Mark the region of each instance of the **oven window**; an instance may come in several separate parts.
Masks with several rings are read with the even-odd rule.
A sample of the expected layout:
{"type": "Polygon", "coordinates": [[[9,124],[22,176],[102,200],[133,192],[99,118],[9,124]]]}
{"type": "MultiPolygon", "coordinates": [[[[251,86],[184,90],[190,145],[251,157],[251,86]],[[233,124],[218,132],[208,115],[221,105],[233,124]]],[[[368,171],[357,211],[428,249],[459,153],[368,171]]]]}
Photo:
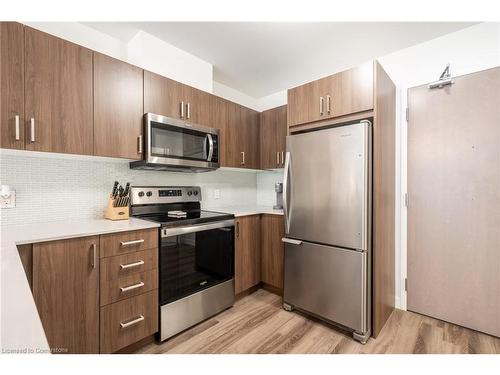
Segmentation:
{"type": "Polygon", "coordinates": [[[160,305],[171,302],[230,279],[234,277],[234,227],[227,227],[165,238],[161,238],[160,259],[160,305]]]}
{"type": "Polygon", "coordinates": [[[209,147],[207,137],[205,133],[187,129],[151,122],[151,154],[154,156],[206,161],[208,157],[209,147]]]}

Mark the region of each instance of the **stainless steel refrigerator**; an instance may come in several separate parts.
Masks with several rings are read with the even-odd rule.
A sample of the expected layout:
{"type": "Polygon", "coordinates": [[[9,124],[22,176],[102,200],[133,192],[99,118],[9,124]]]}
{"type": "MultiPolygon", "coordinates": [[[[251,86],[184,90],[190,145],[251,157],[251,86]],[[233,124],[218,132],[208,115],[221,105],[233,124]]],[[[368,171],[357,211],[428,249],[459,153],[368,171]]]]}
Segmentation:
{"type": "Polygon", "coordinates": [[[371,173],[372,166],[371,147],[371,121],[364,120],[357,123],[288,136],[287,140],[283,192],[285,231],[285,245],[284,308],[288,310],[296,309],[353,331],[353,337],[364,344],[371,334],[371,173]]]}

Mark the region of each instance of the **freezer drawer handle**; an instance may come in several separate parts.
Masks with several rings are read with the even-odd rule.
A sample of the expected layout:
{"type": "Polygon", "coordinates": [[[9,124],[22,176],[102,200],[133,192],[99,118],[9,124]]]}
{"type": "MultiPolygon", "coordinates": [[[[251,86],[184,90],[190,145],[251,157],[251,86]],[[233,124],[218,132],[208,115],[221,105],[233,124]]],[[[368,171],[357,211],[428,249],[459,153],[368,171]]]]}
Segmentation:
{"type": "Polygon", "coordinates": [[[282,238],[282,242],[287,243],[293,244],[296,245],[301,245],[302,243],[302,241],[298,240],[296,240],[288,238],[282,238]]]}

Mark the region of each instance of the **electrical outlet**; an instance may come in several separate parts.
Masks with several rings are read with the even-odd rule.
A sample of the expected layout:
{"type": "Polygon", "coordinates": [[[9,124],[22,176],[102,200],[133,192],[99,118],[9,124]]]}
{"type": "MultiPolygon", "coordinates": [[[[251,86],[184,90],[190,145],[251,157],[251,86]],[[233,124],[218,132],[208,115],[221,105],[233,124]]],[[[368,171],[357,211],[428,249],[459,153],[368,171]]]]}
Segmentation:
{"type": "Polygon", "coordinates": [[[11,190],[9,196],[6,198],[5,198],[0,195],[0,208],[15,208],[16,202],[16,192],[13,190],[11,190]]]}
{"type": "Polygon", "coordinates": [[[214,189],[214,199],[220,199],[220,189],[214,189]]]}

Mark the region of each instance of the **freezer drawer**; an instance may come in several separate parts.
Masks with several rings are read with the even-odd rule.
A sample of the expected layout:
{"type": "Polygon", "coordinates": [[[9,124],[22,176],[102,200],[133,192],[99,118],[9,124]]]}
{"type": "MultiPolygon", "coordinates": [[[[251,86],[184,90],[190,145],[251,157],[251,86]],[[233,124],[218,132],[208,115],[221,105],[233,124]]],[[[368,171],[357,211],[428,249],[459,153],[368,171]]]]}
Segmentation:
{"type": "Polygon", "coordinates": [[[284,302],[294,307],[314,314],[325,319],[350,328],[358,332],[368,332],[368,328],[367,269],[367,253],[305,242],[298,245],[285,243],[285,257],[284,302]]]}

